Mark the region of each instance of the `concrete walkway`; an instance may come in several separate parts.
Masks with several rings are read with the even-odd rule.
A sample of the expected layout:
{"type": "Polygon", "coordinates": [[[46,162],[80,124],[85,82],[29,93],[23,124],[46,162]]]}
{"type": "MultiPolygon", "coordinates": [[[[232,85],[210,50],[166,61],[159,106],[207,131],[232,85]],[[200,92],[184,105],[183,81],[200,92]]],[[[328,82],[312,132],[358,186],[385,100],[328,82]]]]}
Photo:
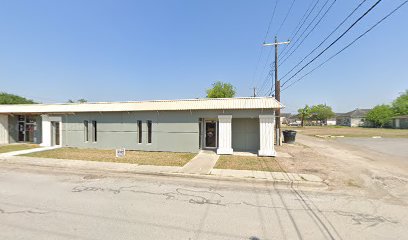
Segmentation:
{"type": "Polygon", "coordinates": [[[21,155],[37,152],[46,151],[62,147],[60,146],[54,146],[50,147],[42,147],[29,149],[16,151],[8,152],[0,154],[0,157],[5,157],[21,155]]]}
{"type": "Polygon", "coordinates": [[[201,150],[194,158],[185,165],[184,165],[180,171],[181,173],[198,174],[209,174],[215,165],[219,157],[215,152],[206,150],[201,150]]]}

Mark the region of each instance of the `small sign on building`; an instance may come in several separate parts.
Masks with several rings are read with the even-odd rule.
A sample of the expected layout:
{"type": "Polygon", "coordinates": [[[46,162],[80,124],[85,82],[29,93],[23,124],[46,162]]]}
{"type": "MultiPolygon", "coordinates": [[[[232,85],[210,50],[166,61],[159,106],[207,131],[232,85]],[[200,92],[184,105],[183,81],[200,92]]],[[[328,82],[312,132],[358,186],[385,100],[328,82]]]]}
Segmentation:
{"type": "Polygon", "coordinates": [[[123,149],[116,149],[116,157],[120,158],[121,157],[125,157],[126,153],[126,152],[125,148],[121,148],[123,149]]]}

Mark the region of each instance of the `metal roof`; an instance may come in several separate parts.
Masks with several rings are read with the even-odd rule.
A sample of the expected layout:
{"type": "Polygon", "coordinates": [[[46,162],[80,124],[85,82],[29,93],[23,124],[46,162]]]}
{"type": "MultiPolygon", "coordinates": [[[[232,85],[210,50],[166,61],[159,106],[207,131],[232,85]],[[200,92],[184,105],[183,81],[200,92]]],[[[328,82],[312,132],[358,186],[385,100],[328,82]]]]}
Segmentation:
{"type": "Polygon", "coordinates": [[[272,97],[247,97],[243,98],[213,98],[195,99],[173,100],[158,100],[144,101],[122,102],[106,102],[84,103],[45,104],[27,104],[5,105],[0,105],[0,113],[64,113],[87,112],[110,112],[133,111],[169,111],[192,110],[209,110],[246,109],[270,109],[283,108],[282,104],[272,97]]]}
{"type": "Polygon", "coordinates": [[[349,117],[356,118],[365,117],[366,115],[371,109],[358,109],[358,108],[354,110],[337,116],[338,117],[349,117]]]}

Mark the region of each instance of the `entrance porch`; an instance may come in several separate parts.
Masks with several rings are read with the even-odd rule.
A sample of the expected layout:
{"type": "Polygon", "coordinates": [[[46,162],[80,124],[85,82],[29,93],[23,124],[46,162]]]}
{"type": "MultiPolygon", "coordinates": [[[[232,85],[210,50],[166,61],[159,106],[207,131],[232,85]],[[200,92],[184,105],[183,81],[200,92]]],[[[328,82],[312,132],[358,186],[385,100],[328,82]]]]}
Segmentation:
{"type": "Polygon", "coordinates": [[[275,117],[274,115],[261,115],[257,118],[232,118],[232,115],[220,115],[215,119],[200,119],[200,149],[213,150],[219,155],[228,154],[233,154],[234,151],[239,152],[245,152],[256,153],[260,156],[277,156],[274,147],[274,139],[275,117]]]}

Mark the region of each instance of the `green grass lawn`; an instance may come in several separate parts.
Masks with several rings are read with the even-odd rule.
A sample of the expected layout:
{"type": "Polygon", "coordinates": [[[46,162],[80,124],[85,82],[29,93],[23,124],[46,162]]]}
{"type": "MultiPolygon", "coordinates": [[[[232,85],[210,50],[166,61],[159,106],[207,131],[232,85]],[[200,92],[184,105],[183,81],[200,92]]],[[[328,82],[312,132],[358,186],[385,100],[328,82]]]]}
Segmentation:
{"type": "Polygon", "coordinates": [[[350,137],[367,137],[380,136],[386,138],[408,138],[408,129],[397,129],[375,128],[352,127],[338,126],[306,126],[304,127],[285,127],[282,129],[289,129],[297,131],[302,134],[311,136],[322,135],[328,135],[350,137]]]}
{"type": "Polygon", "coordinates": [[[35,148],[40,147],[36,144],[11,144],[7,145],[1,145],[0,148],[0,153],[4,153],[9,152],[23,150],[35,148]]]}
{"type": "Polygon", "coordinates": [[[115,150],[84,149],[72,148],[61,148],[47,151],[32,153],[23,156],[33,157],[48,158],[64,159],[85,160],[92,161],[109,162],[128,163],[144,165],[173,166],[183,166],[193,158],[197,154],[191,153],[183,153],[161,152],[154,152],[132,151],[128,150],[125,157],[119,158],[115,157],[115,150]]]}
{"type": "Polygon", "coordinates": [[[281,172],[283,171],[277,162],[275,158],[271,157],[244,156],[228,155],[224,155],[220,157],[215,166],[215,168],[220,169],[224,169],[247,170],[268,171],[273,172],[281,172]]]}

